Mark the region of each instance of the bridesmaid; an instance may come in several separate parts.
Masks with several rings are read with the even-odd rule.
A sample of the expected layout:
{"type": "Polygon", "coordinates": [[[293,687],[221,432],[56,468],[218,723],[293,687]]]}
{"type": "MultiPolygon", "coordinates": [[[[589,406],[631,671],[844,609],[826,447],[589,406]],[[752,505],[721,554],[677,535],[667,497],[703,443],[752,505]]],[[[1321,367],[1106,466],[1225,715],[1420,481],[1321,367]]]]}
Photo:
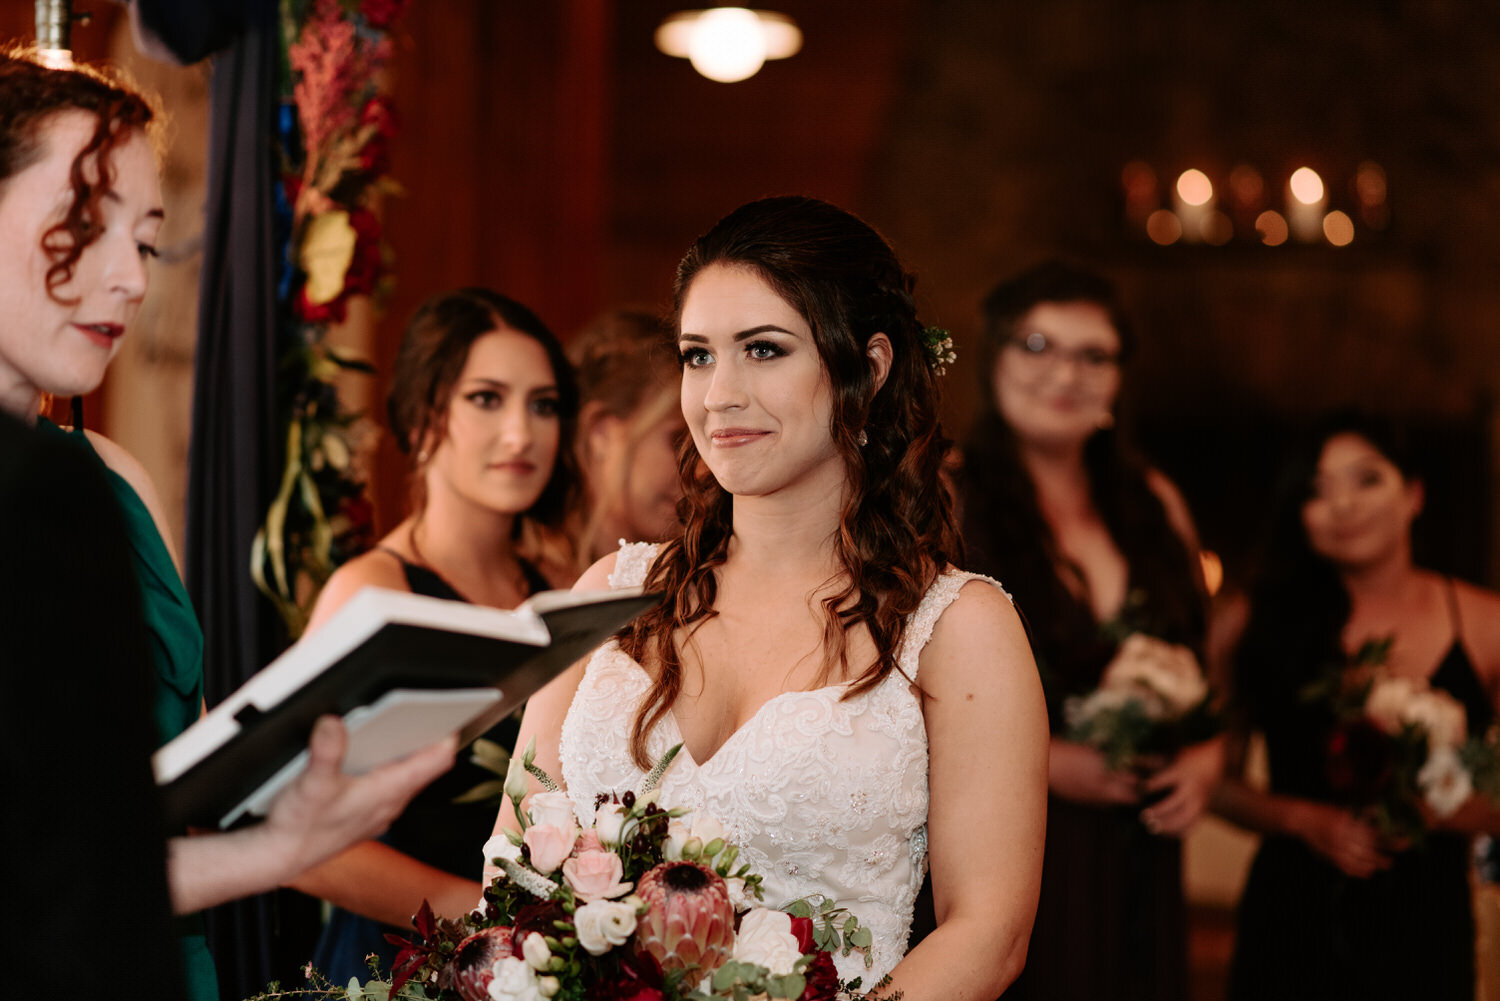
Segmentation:
{"type": "MultiPolygon", "coordinates": [[[[572,373],[558,340],[529,308],[485,288],[466,288],[432,297],[413,316],[398,352],[387,409],[390,426],[401,449],[413,457],[413,511],[371,551],[345,564],[330,578],[313,611],[308,630],[313,632],[362,587],[377,586],[503,608],[512,608],[534,593],[572,583],[568,569],[537,561],[525,549],[539,527],[557,527],[576,484],[571,447],[578,400],[572,373]]],[[[314,964],[337,984],[368,975],[365,956],[376,953],[387,970],[395,950],[382,937],[386,930],[409,931],[409,920],[426,898],[438,915],[460,916],[479,902],[481,861],[474,848],[487,838],[493,818],[493,805],[452,801],[492,775],[464,760],[417,797],[380,841],[365,841],[303,876],[293,885],[336,905],[319,945],[314,964]]],[[[516,723],[504,720],[485,736],[507,748],[514,742],[516,723]]]]}
{"type": "Polygon", "coordinates": [[[1100,752],[1060,737],[1063,699],[1093,690],[1116,650],[1122,627],[1200,649],[1206,614],[1192,523],[1175,486],[1135,455],[1114,422],[1116,404],[1134,337],[1110,284],[1096,274],[1050,261],[999,285],[985,301],[985,326],[978,372],[989,407],[969,434],[958,479],[969,568],[1003,579],[1027,619],[1048,699],[1051,730],[1047,843],[1040,903],[1025,972],[1007,996],[1089,1001],[1128,997],[1168,1001],[1186,996],[1186,941],[1179,838],[1199,816],[1220,770],[1219,742],[1188,747],[1143,779],[1108,769],[1100,752]]]}
{"type": "Polygon", "coordinates": [[[1334,721],[1328,709],[1300,698],[1301,689],[1331,666],[1346,663],[1365,641],[1393,638],[1385,666],[1389,674],[1446,691],[1463,704],[1469,733],[1480,733],[1495,720],[1500,686],[1500,596],[1421,567],[1413,562],[1411,529],[1425,499],[1409,447],[1384,421],[1350,414],[1327,420],[1289,460],[1259,580],[1237,618],[1244,628],[1234,657],[1234,720],[1229,743],[1230,777],[1214,797],[1216,812],[1264,836],[1241,899],[1230,998],[1428,998],[1437,1001],[1470,1001],[1475,995],[1475,956],[1469,880],[1470,834],[1500,832],[1500,812],[1474,796],[1416,845],[1392,842],[1355,811],[1362,804],[1332,784],[1326,752],[1334,721]],[[1250,729],[1264,732],[1269,756],[1269,789],[1253,788],[1242,777],[1250,729]]]}

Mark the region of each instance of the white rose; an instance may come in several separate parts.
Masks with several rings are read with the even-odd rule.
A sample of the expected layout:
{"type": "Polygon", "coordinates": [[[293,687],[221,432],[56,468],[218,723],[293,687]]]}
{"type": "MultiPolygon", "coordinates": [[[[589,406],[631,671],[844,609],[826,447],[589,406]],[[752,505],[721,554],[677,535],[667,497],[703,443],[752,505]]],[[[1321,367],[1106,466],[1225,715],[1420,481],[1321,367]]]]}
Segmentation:
{"type": "Polygon", "coordinates": [[[1085,696],[1074,696],[1065,700],[1064,711],[1066,722],[1070,728],[1079,727],[1107,712],[1120,710],[1132,702],[1143,704],[1149,719],[1157,716],[1158,702],[1153,699],[1144,699],[1138,691],[1122,688],[1099,688],[1085,696]]]}
{"type": "Polygon", "coordinates": [[[592,955],[602,955],[617,946],[624,944],[636,929],[637,919],[636,898],[631,897],[623,901],[596,901],[585,904],[577,909],[574,915],[574,921],[579,944],[592,955]]]}
{"type": "Polygon", "coordinates": [[[1393,736],[1399,734],[1402,728],[1402,714],[1415,693],[1415,686],[1411,679],[1401,677],[1393,678],[1385,677],[1375,681],[1366,699],[1364,713],[1381,731],[1393,736]]]}
{"type": "Polygon", "coordinates": [[[1417,777],[1418,786],[1423,790],[1426,801],[1439,817],[1447,817],[1454,813],[1473,793],[1472,779],[1462,763],[1458,752],[1451,746],[1441,746],[1432,751],[1417,777]]]}
{"type": "Polygon", "coordinates": [[[499,857],[514,862],[521,862],[520,848],[511,842],[510,838],[504,834],[499,834],[491,837],[484,845],[482,851],[484,859],[487,864],[499,857]]]}
{"type": "Polygon", "coordinates": [[[549,966],[552,956],[543,936],[534,932],[524,938],[522,946],[522,955],[527,964],[539,972],[545,972],[549,966]]]}
{"type": "Polygon", "coordinates": [[[563,829],[572,829],[577,822],[572,800],[565,791],[550,792],[544,791],[533,795],[529,805],[529,814],[532,825],[553,825],[563,829]]]}
{"type": "Polygon", "coordinates": [[[690,837],[690,828],[683,818],[672,818],[669,822],[666,835],[662,846],[663,858],[668,861],[681,861],[683,848],[690,837]]]}
{"type": "Polygon", "coordinates": [[[495,1001],[540,1001],[543,997],[535,973],[525,961],[511,957],[505,957],[496,961],[492,966],[493,978],[488,987],[489,997],[495,1001]]]}
{"type": "Polygon", "coordinates": [[[763,908],[751,909],[743,918],[734,943],[733,959],[739,962],[751,963],[767,968],[772,975],[781,976],[788,974],[802,954],[795,936],[791,931],[791,917],[784,912],[763,908]]]}
{"type": "Polygon", "coordinates": [[[746,889],[745,879],[738,877],[725,877],[725,882],[732,907],[738,913],[749,910],[756,902],[746,889]]]}
{"type": "Polygon", "coordinates": [[[1191,650],[1136,632],[1127,638],[1101,678],[1101,688],[1133,688],[1143,690],[1160,701],[1162,715],[1180,717],[1198,705],[1208,694],[1207,682],[1191,650]]]}
{"type": "Polygon", "coordinates": [[[1417,726],[1426,732],[1430,750],[1441,748],[1455,748],[1462,744],[1467,734],[1467,718],[1462,704],[1446,693],[1428,689],[1416,692],[1403,709],[1400,715],[1401,722],[1417,726]]]}
{"type": "Polygon", "coordinates": [[[611,848],[617,847],[633,836],[638,825],[636,820],[627,818],[624,807],[616,803],[606,803],[598,808],[595,815],[594,829],[602,845],[611,848]]]}

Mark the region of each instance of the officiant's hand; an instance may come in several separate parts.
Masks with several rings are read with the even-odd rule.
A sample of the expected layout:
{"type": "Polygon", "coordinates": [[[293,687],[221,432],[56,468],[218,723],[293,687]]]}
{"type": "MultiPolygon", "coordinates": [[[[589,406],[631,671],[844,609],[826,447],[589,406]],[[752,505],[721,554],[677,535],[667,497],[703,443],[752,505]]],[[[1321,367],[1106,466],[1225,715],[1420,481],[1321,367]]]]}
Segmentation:
{"type": "Polygon", "coordinates": [[[359,776],[350,776],[341,771],[349,739],[343,722],[333,715],[319,718],[308,741],[309,763],[305,773],[275,801],[265,823],[267,835],[279,843],[296,870],[286,876],[288,880],[356,843],[382,834],[417,792],[452,767],[457,749],[456,734],[359,776]]]}

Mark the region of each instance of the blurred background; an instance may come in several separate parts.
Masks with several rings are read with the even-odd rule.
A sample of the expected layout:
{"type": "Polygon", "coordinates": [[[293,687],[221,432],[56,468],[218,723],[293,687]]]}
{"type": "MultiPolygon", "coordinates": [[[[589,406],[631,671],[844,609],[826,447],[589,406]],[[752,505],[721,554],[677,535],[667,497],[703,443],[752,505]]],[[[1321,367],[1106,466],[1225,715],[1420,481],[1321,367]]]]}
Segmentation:
{"type": "MultiPolygon", "coordinates": [[[[887,236],[916,274],[926,321],[952,329],[960,358],[947,375],[946,423],[956,437],[972,419],[980,374],[968,366],[982,295],[998,280],[1048,255],[1091,262],[1117,280],[1136,319],[1141,349],[1127,378],[1129,415],[1150,457],[1179,484],[1232,590],[1248,571],[1273,469],[1287,435],[1310,416],[1350,403],[1404,416],[1429,451],[1429,480],[1418,561],[1493,587],[1500,585],[1500,413],[1500,279],[1500,12],[1494,4],[1441,0],[1257,0],[1248,3],[965,0],[785,0],[774,5],[802,29],[802,50],[737,83],[714,82],[654,46],[655,29],[678,5],[660,0],[415,0],[398,27],[390,87],[401,119],[392,172],[404,190],[383,204],[397,282],[382,311],[358,310],[341,335],[386,372],[407,316],[430,293],[466,284],[488,284],[529,304],[565,338],[603,308],[624,303],[668,309],[673,266],[692,239],[738,203],[770,193],[814,194],[856,211],[887,236]]],[[[208,66],[167,67],[136,55],[121,7],[98,0],[92,22],[73,31],[80,58],[117,60],[165,98],[175,130],[166,165],[168,227],[149,302],[91,409],[91,422],[146,462],[181,532],[205,161],[208,66]]],[[[1212,974],[1218,916],[1236,895],[1246,844],[1207,824],[1189,851],[1190,884],[1202,916],[1198,953],[1212,974]]],[[[400,518],[404,466],[389,440],[376,440],[370,460],[380,532],[400,518]]],[[[31,38],[32,0],[0,0],[0,39],[31,38]]],[[[379,410],[384,380],[353,380],[349,398],[379,410]]]]}

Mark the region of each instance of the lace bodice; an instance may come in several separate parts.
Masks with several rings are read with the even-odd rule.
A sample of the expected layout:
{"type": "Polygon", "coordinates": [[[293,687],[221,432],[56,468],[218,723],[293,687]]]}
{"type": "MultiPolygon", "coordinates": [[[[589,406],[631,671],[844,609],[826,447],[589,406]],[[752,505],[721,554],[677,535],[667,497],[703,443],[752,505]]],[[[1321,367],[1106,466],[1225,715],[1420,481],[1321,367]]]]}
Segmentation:
{"type": "MultiPolygon", "coordinates": [[[[782,693],[768,701],[705,762],[696,762],[684,746],[661,782],[661,803],[704,812],[723,823],[745,862],[764,877],[765,904],[778,907],[801,897],[831,898],[855,914],[873,933],[872,966],[867,969],[859,953],[834,957],[842,980],[861,977],[867,989],[880,980],[904,954],[915,898],[926,870],[927,742],[920,702],[908,680],[917,678],[919,656],[941,614],[970,579],[989,579],[951,570],[937,578],[910,620],[896,671],[864,695],[840,702],[845,685],[782,693]]],[[[560,749],[563,779],[581,817],[592,817],[596,794],[637,788],[644,776],[628,754],[629,729],[650,681],[644,670],[612,640],[593,655],[563,724],[560,749]]],[[[617,588],[640,584],[655,553],[655,546],[635,545],[621,549],[610,583],[617,588]]],[[[648,756],[655,760],[683,738],[669,712],[648,736],[648,756]]]]}

